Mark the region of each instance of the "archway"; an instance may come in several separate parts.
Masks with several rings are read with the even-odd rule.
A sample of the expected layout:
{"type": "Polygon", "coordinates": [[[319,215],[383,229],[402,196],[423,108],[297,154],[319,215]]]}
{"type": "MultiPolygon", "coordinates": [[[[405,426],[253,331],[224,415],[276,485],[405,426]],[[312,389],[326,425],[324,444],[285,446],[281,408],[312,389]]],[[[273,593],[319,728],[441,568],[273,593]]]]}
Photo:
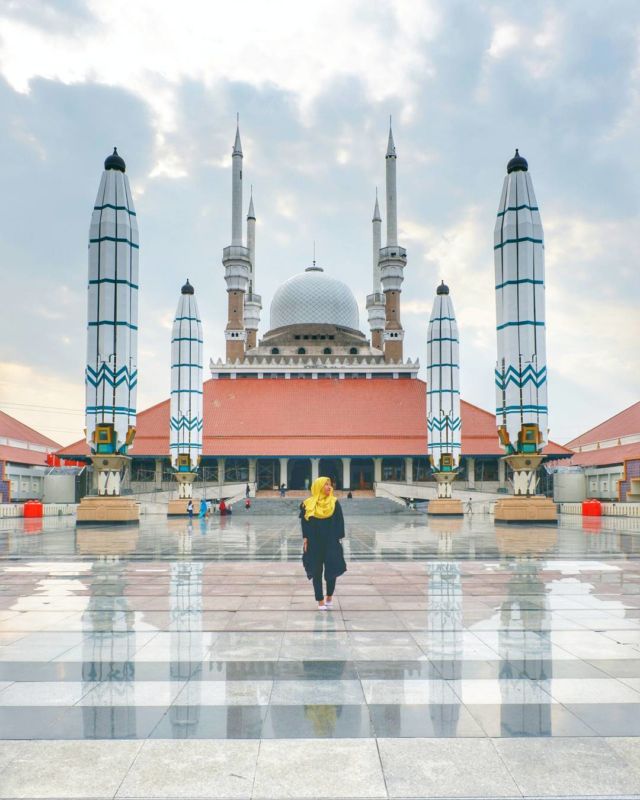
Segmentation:
{"type": "Polygon", "coordinates": [[[310,487],[311,477],[311,462],[309,458],[290,458],[288,464],[288,472],[287,489],[304,489],[310,487]]]}
{"type": "Polygon", "coordinates": [[[363,490],[373,488],[374,480],[374,464],[372,458],[353,458],[350,467],[350,478],[351,476],[350,488],[354,490],[363,490]]]}
{"type": "Polygon", "coordinates": [[[339,489],[343,489],[343,469],[341,459],[337,458],[321,458],[319,462],[319,475],[329,477],[332,481],[335,487],[339,489]]]}
{"type": "Polygon", "coordinates": [[[256,478],[257,482],[257,489],[262,490],[266,489],[270,490],[279,485],[279,459],[262,458],[257,460],[256,478]]]}

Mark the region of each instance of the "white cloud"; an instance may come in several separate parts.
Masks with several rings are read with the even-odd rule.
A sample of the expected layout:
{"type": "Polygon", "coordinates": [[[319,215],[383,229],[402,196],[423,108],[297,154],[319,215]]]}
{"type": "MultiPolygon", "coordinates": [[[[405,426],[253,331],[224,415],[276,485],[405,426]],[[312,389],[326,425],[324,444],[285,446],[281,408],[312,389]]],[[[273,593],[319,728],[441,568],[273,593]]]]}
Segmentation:
{"type": "Polygon", "coordinates": [[[429,67],[423,44],[437,34],[439,17],[434,3],[397,0],[376,16],[368,3],[325,0],[318,4],[301,4],[293,0],[276,0],[267,4],[256,0],[237,0],[235,4],[212,3],[207,0],[184,0],[178,14],[171,0],[110,0],[88,0],[87,7],[96,22],[78,34],[71,25],[62,32],[31,25],[14,17],[0,14],[0,72],[16,91],[27,93],[32,79],[41,77],[67,84],[93,82],[131,90],[150,107],[156,136],[157,161],[151,176],[183,177],[185,171],[179,153],[172,152],[166,136],[176,130],[176,92],[184,81],[195,81],[212,90],[222,81],[235,81],[258,87],[272,86],[296,96],[301,114],[311,123],[313,102],[333,80],[357,77],[370,100],[378,102],[392,98],[408,104],[429,67]]]}
{"type": "Polygon", "coordinates": [[[74,441],[81,437],[84,426],[84,387],[81,381],[68,380],[58,375],[53,369],[44,371],[23,363],[13,362],[0,362],[0,407],[6,413],[19,419],[55,441],[64,444],[74,441]]]}

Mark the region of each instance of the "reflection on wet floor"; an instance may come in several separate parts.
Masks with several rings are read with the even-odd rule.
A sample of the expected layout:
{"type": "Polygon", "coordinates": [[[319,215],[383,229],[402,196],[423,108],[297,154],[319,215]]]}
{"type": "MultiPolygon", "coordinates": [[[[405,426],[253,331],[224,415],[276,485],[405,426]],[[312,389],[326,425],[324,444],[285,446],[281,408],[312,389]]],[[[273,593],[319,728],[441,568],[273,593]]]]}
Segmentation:
{"type": "Polygon", "coordinates": [[[495,528],[490,517],[461,520],[428,520],[424,515],[350,519],[345,549],[350,570],[339,582],[333,611],[317,613],[312,592],[300,565],[300,535],[296,520],[244,517],[241,513],[231,520],[206,520],[202,524],[148,517],[138,528],[76,529],[65,519],[46,520],[37,532],[15,520],[1,531],[0,638],[0,729],[5,739],[255,739],[561,737],[638,736],[640,732],[640,534],[628,520],[605,520],[597,532],[564,519],[558,527],[495,528]]]}

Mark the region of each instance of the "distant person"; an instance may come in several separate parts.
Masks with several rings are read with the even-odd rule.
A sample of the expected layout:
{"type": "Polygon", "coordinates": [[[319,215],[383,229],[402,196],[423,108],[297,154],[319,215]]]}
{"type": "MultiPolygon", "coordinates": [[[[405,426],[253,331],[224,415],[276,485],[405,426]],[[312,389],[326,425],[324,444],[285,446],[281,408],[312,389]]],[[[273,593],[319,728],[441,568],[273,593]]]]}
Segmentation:
{"type": "Polygon", "coordinates": [[[310,481],[308,477],[306,477],[304,481],[304,486],[305,490],[309,490],[310,481]]]}
{"type": "Polygon", "coordinates": [[[187,505],[187,513],[189,517],[190,521],[193,517],[193,512],[194,510],[193,505],[193,501],[189,498],[187,505]]]}
{"type": "Polygon", "coordinates": [[[248,498],[249,498],[250,494],[250,485],[247,483],[245,491],[245,497],[248,498]]]}
{"type": "Polygon", "coordinates": [[[300,513],[303,541],[303,563],[308,579],[312,580],[319,611],[326,611],[332,607],[336,581],[347,569],[341,541],[345,535],[344,520],[342,510],[334,494],[330,479],[326,477],[318,477],[311,486],[311,496],[301,504],[300,513]],[[326,596],[323,591],[323,572],[326,585],[326,596]]]}
{"type": "Polygon", "coordinates": [[[213,498],[211,502],[211,506],[212,514],[216,514],[218,507],[218,503],[216,498],[213,498]]]}
{"type": "Polygon", "coordinates": [[[285,498],[286,494],[286,487],[284,483],[281,483],[280,487],[279,488],[280,496],[281,498],[285,498]]]}
{"type": "Polygon", "coordinates": [[[202,498],[200,502],[199,511],[199,518],[201,519],[205,518],[208,509],[207,504],[206,498],[202,498]]]}
{"type": "Polygon", "coordinates": [[[472,499],[471,496],[466,504],[466,512],[471,515],[472,515],[473,511],[472,504],[472,499]]]}
{"type": "Polygon", "coordinates": [[[228,503],[226,506],[226,515],[231,515],[233,510],[232,507],[231,503],[228,503]]]}
{"type": "Polygon", "coordinates": [[[247,496],[245,500],[245,510],[250,510],[251,506],[251,502],[249,497],[247,496]]]}
{"type": "Polygon", "coordinates": [[[227,506],[224,499],[221,499],[220,502],[219,506],[219,510],[220,516],[225,516],[227,513],[227,506]]]}
{"type": "Polygon", "coordinates": [[[353,495],[351,490],[349,490],[347,494],[347,499],[353,499],[353,495]]]}

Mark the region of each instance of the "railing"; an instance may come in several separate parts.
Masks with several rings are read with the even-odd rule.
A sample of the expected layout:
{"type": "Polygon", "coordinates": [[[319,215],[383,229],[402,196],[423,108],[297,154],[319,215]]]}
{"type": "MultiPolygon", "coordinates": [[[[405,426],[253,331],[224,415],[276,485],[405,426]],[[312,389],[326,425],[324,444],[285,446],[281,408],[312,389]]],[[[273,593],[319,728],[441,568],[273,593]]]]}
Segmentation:
{"type": "MultiPolygon", "coordinates": [[[[43,516],[66,516],[76,514],[77,504],[61,504],[51,503],[49,504],[43,504],[43,516]]],[[[23,503],[11,503],[9,504],[0,504],[0,518],[12,518],[24,516],[24,507],[23,503]]]]}
{"type": "MultiPolygon", "coordinates": [[[[602,516],[631,517],[640,517],[640,503],[612,503],[602,502],[602,516]]],[[[560,503],[560,512],[563,514],[578,515],[582,514],[582,503],[560,503]]]]}

